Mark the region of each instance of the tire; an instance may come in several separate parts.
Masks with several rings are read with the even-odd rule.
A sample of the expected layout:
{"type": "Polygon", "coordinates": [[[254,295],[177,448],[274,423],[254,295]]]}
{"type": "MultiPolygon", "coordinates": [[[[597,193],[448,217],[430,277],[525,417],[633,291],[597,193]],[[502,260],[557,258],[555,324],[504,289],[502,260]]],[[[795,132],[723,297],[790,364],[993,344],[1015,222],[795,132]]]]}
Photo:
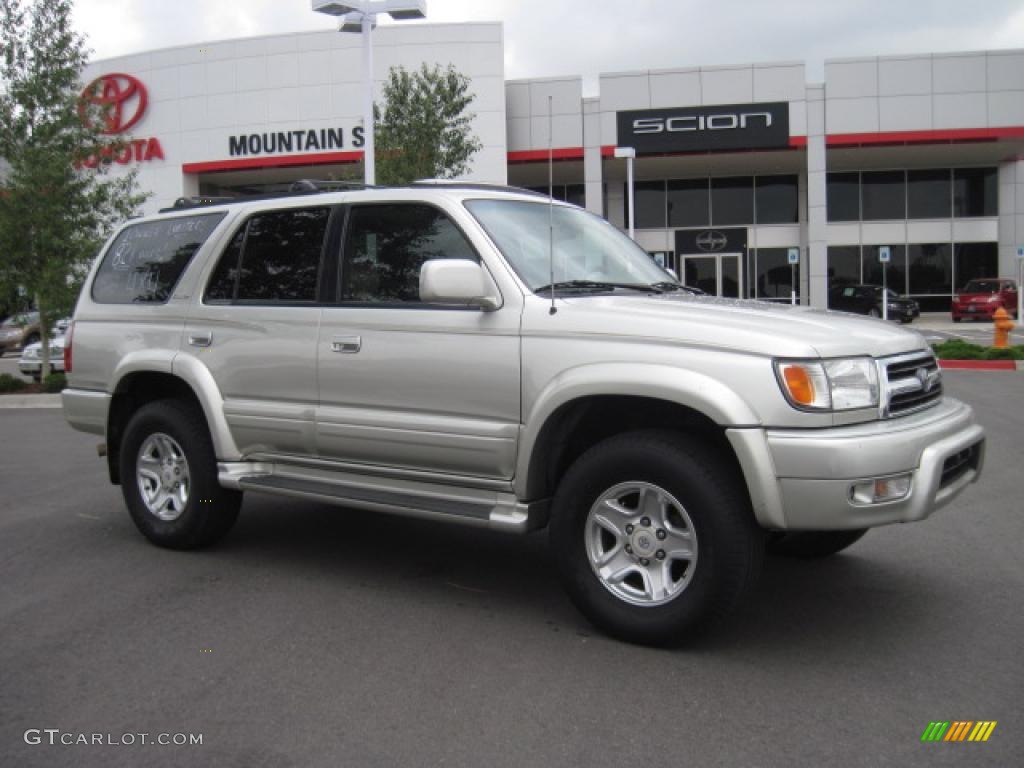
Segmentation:
{"type": "Polygon", "coordinates": [[[176,400],[161,400],[143,406],[130,419],[124,433],[119,456],[122,492],[132,519],[142,534],[154,544],[171,549],[186,550],[207,546],[221,539],[231,528],[238,517],[242,496],[240,492],[222,488],[217,481],[217,461],[204,417],[196,408],[176,400]]]}
{"type": "Polygon", "coordinates": [[[766,547],[770,554],[806,559],[815,559],[830,556],[847,548],[859,540],[866,534],[868,529],[857,529],[855,530],[820,531],[806,531],[774,534],[768,540],[766,547]]]}
{"type": "Polygon", "coordinates": [[[563,584],[572,602],[591,623],[613,637],[639,644],[673,646],[692,640],[733,607],[760,570],[765,536],[755,523],[745,485],[736,468],[703,443],[672,432],[644,431],[611,437],[585,452],[563,476],[555,495],[549,534],[563,584]],[[597,562],[609,557],[605,570],[618,569],[618,579],[599,575],[597,562]],[[650,505],[641,512],[641,493],[650,505]]]}
{"type": "Polygon", "coordinates": [[[954,323],[960,323],[962,319],[962,318],[957,316],[953,316],[952,319],[954,323]]]}

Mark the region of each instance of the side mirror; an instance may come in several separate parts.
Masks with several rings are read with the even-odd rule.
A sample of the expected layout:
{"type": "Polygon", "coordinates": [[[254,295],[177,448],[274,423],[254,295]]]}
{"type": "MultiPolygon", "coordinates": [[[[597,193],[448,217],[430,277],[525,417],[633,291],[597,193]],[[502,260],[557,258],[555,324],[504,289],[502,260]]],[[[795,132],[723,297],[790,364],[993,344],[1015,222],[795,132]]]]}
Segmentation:
{"type": "Polygon", "coordinates": [[[435,259],[423,263],[420,272],[420,300],[426,303],[449,304],[478,307],[486,311],[493,311],[500,307],[501,303],[496,286],[480,263],[465,259],[435,259]]]}

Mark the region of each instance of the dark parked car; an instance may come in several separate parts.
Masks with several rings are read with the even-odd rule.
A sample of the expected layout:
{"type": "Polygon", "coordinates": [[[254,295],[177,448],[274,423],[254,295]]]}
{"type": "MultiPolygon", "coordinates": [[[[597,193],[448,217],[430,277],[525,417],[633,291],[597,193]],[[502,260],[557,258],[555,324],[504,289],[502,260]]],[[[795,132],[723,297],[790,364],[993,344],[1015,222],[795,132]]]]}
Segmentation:
{"type": "MultiPolygon", "coordinates": [[[[832,288],[829,294],[829,308],[837,310],[879,317],[883,316],[882,298],[883,290],[881,286],[873,285],[845,285],[832,288]]],[[[889,288],[887,292],[888,318],[903,323],[909,323],[920,314],[920,308],[915,300],[901,296],[889,288]]]]}
{"type": "Polygon", "coordinates": [[[1018,304],[1017,286],[1014,280],[1003,278],[977,278],[969,281],[960,292],[954,295],[952,305],[952,320],[959,323],[963,318],[978,318],[991,321],[994,313],[1000,306],[1015,317],[1017,316],[1018,304]]]}

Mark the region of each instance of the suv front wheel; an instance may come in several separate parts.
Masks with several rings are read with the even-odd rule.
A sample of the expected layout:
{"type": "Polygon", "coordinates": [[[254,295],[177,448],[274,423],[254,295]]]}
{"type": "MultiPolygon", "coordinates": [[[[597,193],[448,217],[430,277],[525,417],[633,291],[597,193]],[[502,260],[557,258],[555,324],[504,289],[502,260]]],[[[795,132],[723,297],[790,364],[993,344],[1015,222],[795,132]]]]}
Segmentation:
{"type": "Polygon", "coordinates": [[[130,513],[138,529],[154,544],[173,549],[194,549],[214,543],[225,535],[236,521],[240,508],[242,493],[220,487],[217,478],[217,462],[205,420],[197,409],[175,400],[161,400],[142,406],[129,420],[120,448],[120,472],[123,494],[130,513]]]}
{"type": "Polygon", "coordinates": [[[763,534],[755,525],[742,479],[718,453],[697,441],[675,433],[652,431],[626,434],[607,439],[582,455],[566,473],[555,495],[550,535],[565,588],[576,607],[595,625],[614,636],[632,642],[657,645],[677,645],[691,639],[708,625],[709,621],[731,609],[758,571],[763,552],[763,534]]]}

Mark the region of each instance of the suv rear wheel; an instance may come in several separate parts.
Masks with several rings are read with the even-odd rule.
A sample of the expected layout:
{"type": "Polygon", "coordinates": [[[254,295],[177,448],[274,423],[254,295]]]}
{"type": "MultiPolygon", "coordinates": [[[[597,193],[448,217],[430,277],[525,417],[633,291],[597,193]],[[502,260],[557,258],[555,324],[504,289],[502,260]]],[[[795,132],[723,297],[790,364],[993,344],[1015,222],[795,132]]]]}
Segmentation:
{"type": "Polygon", "coordinates": [[[176,400],[161,400],[142,406],[129,420],[120,449],[120,469],[123,494],[130,513],[137,527],[153,544],[174,549],[193,549],[211,544],[223,537],[237,520],[242,493],[222,488],[217,481],[217,463],[205,420],[196,409],[176,400]]]}
{"type": "Polygon", "coordinates": [[[712,619],[730,610],[757,572],[763,551],[763,535],[754,522],[744,485],[726,461],[700,443],[675,433],[653,431],[632,433],[609,438],[582,455],[567,472],[556,491],[550,535],[564,585],[573,603],[593,624],[615,637],[644,644],[676,645],[693,638],[712,619]]]}

